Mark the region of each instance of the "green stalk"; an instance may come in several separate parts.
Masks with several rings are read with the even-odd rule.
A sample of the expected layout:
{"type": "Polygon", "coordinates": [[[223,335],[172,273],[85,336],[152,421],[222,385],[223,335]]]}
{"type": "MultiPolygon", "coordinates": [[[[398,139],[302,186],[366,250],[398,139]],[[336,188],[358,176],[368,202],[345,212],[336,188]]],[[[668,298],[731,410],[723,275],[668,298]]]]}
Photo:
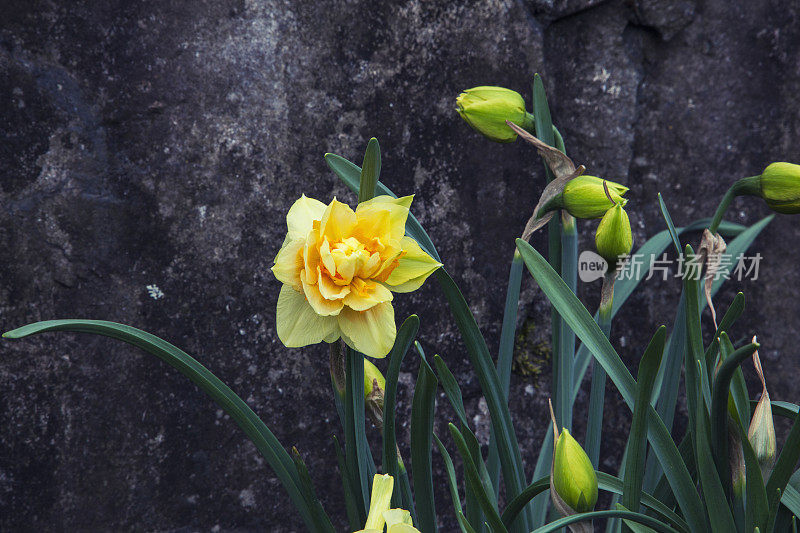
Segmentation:
{"type": "MultiPolygon", "coordinates": [[[[561,410],[560,422],[563,428],[572,429],[572,391],[575,348],[575,334],[559,315],[561,323],[559,327],[559,355],[558,386],[555,390],[561,410]]],[[[565,211],[562,211],[561,244],[561,274],[562,278],[573,293],[576,292],[577,280],[577,232],[575,219],[565,211]]],[[[610,306],[608,313],[610,318],[610,306]]]]}
{"type": "MultiPolygon", "coordinates": [[[[586,450],[594,468],[599,470],[599,459],[601,440],[606,377],[606,372],[602,365],[597,364],[593,361],[593,366],[587,427],[586,450]]],[[[604,297],[599,308],[597,322],[602,332],[606,338],[610,338],[613,301],[613,284],[610,290],[610,297],[606,296],[607,274],[603,282],[604,286],[603,291],[604,297]]]]}
{"type": "Polygon", "coordinates": [[[760,176],[752,176],[754,177],[743,178],[734,183],[725,194],[719,204],[710,224],[708,229],[712,234],[716,234],[719,226],[725,213],[733,200],[736,196],[747,195],[760,195],[760,187],[759,180],[760,176]]]}

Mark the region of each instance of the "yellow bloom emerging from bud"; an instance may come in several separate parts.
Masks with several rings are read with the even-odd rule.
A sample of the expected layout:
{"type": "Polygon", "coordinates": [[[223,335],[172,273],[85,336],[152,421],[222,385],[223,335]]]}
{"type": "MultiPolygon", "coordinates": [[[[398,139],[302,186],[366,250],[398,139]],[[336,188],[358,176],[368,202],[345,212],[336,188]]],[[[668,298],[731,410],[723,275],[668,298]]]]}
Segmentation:
{"type": "Polygon", "coordinates": [[[373,483],[368,516],[364,529],[360,530],[354,533],[383,533],[385,524],[387,533],[420,533],[414,526],[409,512],[401,509],[389,509],[393,486],[393,477],[387,474],[382,475],[376,474],[373,479],[373,483]]]}
{"type": "Polygon", "coordinates": [[[785,214],[800,214],[800,165],[783,162],[776,162],[767,166],[759,179],[761,195],[771,209],[777,212],[785,214]]]}
{"type": "Polygon", "coordinates": [[[457,99],[457,111],[466,122],[475,130],[491,140],[497,142],[506,143],[515,141],[518,135],[504,122],[508,120],[528,130],[533,129],[533,116],[526,112],[524,99],[520,94],[512,90],[500,87],[490,86],[479,86],[462,92],[457,99]]]}
{"type": "Polygon", "coordinates": [[[555,445],[553,471],[553,485],[559,497],[577,513],[592,511],[597,501],[598,495],[598,481],[590,460],[584,450],[570,434],[567,429],[563,429],[555,445]]]}
{"type": "Polygon", "coordinates": [[[567,182],[561,196],[561,204],[571,215],[577,218],[587,219],[600,218],[611,208],[616,204],[626,205],[627,200],[621,197],[630,189],[620,184],[593,176],[582,175],[567,182]],[[605,180],[611,199],[606,195],[603,183],[605,180]]]}
{"type": "Polygon", "coordinates": [[[762,383],[762,395],[753,413],[748,432],[748,437],[761,467],[766,480],[775,460],[776,452],[776,439],[769,395],[767,391],[765,380],[757,350],[752,357],[756,371],[762,383]]]}
{"type": "Polygon", "coordinates": [[[288,347],[300,347],[324,341],[329,343],[341,338],[352,348],[370,357],[384,357],[392,347],[396,334],[392,292],[409,292],[417,289],[441,264],[429,256],[412,238],[405,235],[405,225],[412,197],[395,198],[380,196],[359,205],[355,211],[334,199],[328,206],[304,195],[291,207],[287,215],[288,234],[271,270],[277,279],[283,283],[277,305],[277,330],[279,338],[288,347]]]}
{"type": "Polygon", "coordinates": [[[620,204],[617,204],[607,211],[601,220],[598,226],[595,237],[596,248],[599,255],[608,261],[610,270],[614,268],[621,257],[628,255],[631,251],[633,242],[632,232],[628,215],[620,204]]]}

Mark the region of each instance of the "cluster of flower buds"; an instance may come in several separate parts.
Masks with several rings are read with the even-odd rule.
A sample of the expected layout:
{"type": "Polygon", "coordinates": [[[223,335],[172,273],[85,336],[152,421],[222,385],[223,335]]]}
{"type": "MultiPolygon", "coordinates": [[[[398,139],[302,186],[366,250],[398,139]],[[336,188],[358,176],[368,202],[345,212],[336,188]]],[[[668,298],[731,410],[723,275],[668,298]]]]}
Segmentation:
{"type": "Polygon", "coordinates": [[[483,86],[465,90],[456,100],[458,113],[471,127],[492,141],[501,142],[512,142],[520,135],[537,146],[556,177],[544,192],[523,237],[546,222],[549,213],[559,210],[564,210],[575,218],[588,219],[602,218],[597,230],[595,241],[598,253],[608,262],[610,270],[615,268],[620,259],[629,254],[632,248],[632,233],[628,216],[624,209],[627,202],[624,196],[629,189],[621,184],[577,172],[574,164],[562,154],[547,153],[555,151],[534,137],[534,116],[526,111],[523,97],[513,90],[491,86],[483,86]]]}

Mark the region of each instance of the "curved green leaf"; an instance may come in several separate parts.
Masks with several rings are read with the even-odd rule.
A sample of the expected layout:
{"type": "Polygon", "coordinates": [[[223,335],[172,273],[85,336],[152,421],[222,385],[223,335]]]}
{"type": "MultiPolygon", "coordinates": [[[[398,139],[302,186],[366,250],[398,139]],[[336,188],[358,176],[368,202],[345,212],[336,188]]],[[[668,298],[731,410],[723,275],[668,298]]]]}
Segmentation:
{"type": "Polygon", "coordinates": [[[556,520],[546,525],[535,530],[531,533],[548,533],[556,531],[561,528],[577,522],[588,521],[598,518],[620,518],[641,524],[649,527],[659,533],[675,533],[676,530],[656,519],[647,515],[626,510],[606,510],[604,511],[595,511],[584,513],[580,513],[556,520]]]}
{"type": "Polygon", "coordinates": [[[424,358],[420,358],[420,365],[412,403],[411,428],[411,466],[414,484],[416,509],[420,530],[427,532],[436,532],[437,528],[432,475],[431,457],[432,447],[433,423],[436,390],[438,383],[433,371],[424,358]]]}
{"type": "Polygon", "coordinates": [[[318,521],[315,517],[315,511],[308,506],[299,488],[299,478],[292,459],[274,435],[264,423],[239,396],[200,363],[183,351],[171,344],[151,334],[130,326],[106,321],[74,319],[44,321],[26,325],[3,334],[3,338],[18,339],[45,332],[61,331],[96,334],[116,339],[135,346],[157,357],[180,372],[201,388],[207,394],[236,422],[253,442],[275,472],[307,526],[313,530],[318,521]]]}

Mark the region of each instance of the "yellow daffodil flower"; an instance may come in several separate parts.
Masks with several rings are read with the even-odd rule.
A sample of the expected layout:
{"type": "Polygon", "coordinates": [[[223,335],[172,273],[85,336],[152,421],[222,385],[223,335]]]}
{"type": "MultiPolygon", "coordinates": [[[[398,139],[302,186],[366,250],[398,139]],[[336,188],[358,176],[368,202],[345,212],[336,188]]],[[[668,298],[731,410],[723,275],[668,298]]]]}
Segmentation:
{"type": "Polygon", "coordinates": [[[360,530],[354,533],[383,533],[386,525],[386,533],[421,533],[414,527],[409,511],[401,509],[389,509],[393,487],[393,477],[388,474],[374,474],[369,512],[364,529],[360,530]]]}
{"type": "Polygon", "coordinates": [[[392,292],[410,292],[416,290],[441,264],[424,252],[414,239],[404,234],[412,196],[395,199],[389,196],[379,196],[358,205],[355,211],[335,199],[327,206],[321,202],[303,195],[290,209],[287,215],[288,234],[275,259],[272,271],[277,279],[283,283],[277,305],[277,330],[279,338],[288,347],[300,347],[324,341],[329,343],[341,338],[352,348],[370,357],[382,358],[390,351],[396,336],[392,292]]]}

